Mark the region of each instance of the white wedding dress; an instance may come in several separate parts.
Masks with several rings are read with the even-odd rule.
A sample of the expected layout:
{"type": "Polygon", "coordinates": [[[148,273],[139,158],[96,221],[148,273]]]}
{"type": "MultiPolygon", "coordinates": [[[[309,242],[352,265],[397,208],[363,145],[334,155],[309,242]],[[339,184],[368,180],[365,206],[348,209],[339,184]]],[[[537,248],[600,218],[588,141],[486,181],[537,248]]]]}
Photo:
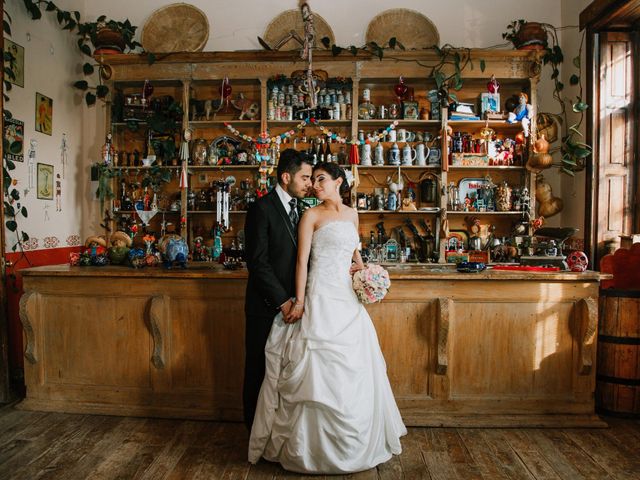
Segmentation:
{"type": "Polygon", "coordinates": [[[331,221],[313,232],[304,314],[301,320],[291,325],[285,324],[280,314],[275,318],[265,350],[266,360],[266,374],[261,388],[249,444],[249,461],[254,464],[262,457],[270,461],[278,462],[287,470],[305,473],[345,473],[366,470],[390,459],[393,454],[401,454],[400,437],[407,433],[395,401],[386,372],[386,366],[371,319],[353,292],[349,270],[353,253],[359,241],[354,224],[348,221],[331,221]]]}

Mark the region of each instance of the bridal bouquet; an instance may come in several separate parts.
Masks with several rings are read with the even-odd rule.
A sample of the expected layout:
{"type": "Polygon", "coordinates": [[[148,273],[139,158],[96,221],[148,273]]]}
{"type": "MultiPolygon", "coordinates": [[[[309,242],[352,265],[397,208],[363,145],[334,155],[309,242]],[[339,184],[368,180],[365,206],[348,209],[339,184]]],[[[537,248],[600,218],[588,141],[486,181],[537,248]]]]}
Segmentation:
{"type": "Polygon", "coordinates": [[[390,280],[388,272],[382,266],[373,264],[369,265],[365,268],[354,273],[352,281],[353,288],[356,295],[361,303],[366,304],[374,303],[382,300],[385,296],[390,286],[390,280]]]}

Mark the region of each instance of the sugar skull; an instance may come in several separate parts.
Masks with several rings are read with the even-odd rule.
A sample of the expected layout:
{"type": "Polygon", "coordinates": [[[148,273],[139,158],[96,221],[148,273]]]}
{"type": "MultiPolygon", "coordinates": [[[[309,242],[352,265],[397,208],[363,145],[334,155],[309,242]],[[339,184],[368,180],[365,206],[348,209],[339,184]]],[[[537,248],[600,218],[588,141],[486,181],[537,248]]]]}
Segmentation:
{"type": "Polygon", "coordinates": [[[584,252],[580,251],[572,251],[567,258],[567,262],[569,269],[573,272],[583,272],[587,269],[588,263],[588,258],[584,252]]]}

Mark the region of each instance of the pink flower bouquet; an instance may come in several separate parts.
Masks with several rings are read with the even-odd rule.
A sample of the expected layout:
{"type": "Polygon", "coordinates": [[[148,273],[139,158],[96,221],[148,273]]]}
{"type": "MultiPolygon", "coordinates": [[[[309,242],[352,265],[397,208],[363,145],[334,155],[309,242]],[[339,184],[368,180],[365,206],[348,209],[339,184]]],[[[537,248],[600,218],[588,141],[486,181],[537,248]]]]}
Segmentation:
{"type": "Polygon", "coordinates": [[[385,296],[390,286],[390,280],[388,272],[384,268],[379,265],[368,265],[367,267],[354,273],[352,280],[353,289],[360,302],[364,304],[368,304],[381,301],[385,296]]]}

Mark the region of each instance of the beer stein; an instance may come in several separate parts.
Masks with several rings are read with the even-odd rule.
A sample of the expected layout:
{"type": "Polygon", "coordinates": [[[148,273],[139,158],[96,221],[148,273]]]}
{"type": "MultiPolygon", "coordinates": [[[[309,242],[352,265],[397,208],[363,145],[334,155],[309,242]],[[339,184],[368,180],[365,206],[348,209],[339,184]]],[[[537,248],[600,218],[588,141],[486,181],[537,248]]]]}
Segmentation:
{"type": "Polygon", "coordinates": [[[407,130],[403,128],[397,130],[397,141],[400,142],[407,142],[407,130]]]}
{"type": "Polygon", "coordinates": [[[397,143],[394,142],[388,153],[388,163],[389,165],[393,165],[395,166],[400,165],[400,150],[397,144],[397,143]]]}
{"type": "Polygon", "coordinates": [[[388,141],[391,142],[396,142],[397,136],[397,132],[396,130],[392,128],[388,133],[388,141]]]}
{"type": "Polygon", "coordinates": [[[411,166],[416,158],[416,149],[412,148],[409,144],[406,144],[403,149],[402,152],[402,165],[405,166],[411,166]]]}
{"type": "Polygon", "coordinates": [[[379,141],[375,148],[374,153],[374,164],[378,166],[380,166],[384,165],[384,161],[383,148],[381,141],[380,143],[379,141]]]}
{"type": "Polygon", "coordinates": [[[361,164],[361,165],[366,166],[370,166],[371,164],[371,144],[367,143],[366,143],[362,145],[361,164]]]}
{"type": "Polygon", "coordinates": [[[415,148],[416,154],[416,164],[419,166],[426,166],[428,157],[430,153],[430,148],[423,143],[418,143],[415,148]]]}

